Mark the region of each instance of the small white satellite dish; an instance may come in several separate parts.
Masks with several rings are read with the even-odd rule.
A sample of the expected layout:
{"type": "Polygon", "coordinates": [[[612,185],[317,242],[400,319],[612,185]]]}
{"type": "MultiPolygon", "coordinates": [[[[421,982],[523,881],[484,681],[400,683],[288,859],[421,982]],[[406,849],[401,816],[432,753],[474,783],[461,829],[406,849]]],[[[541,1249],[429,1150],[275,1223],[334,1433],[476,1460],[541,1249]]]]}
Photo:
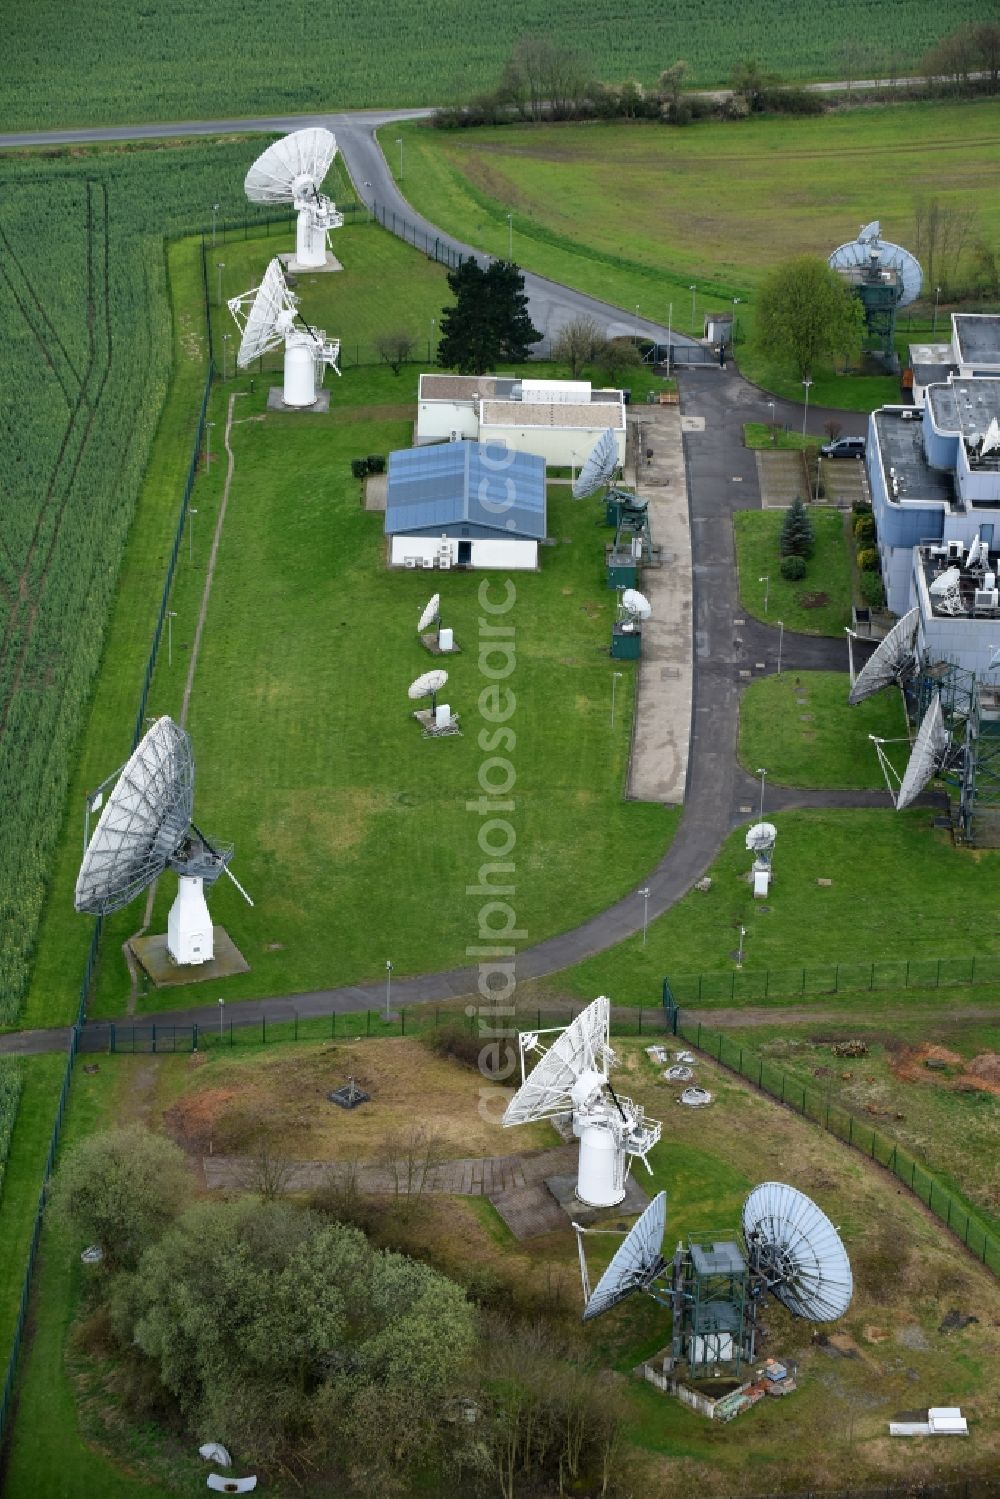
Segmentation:
{"type": "Polygon", "coordinates": [[[765,1182],[754,1188],[745,1201],[742,1216],[743,1231],[750,1268],[795,1317],[820,1322],[835,1320],[846,1312],[852,1300],[853,1278],[846,1250],[834,1225],[813,1201],[793,1187],[778,1182],[765,1182]]]}
{"type": "Polygon", "coordinates": [[[339,340],[328,340],[325,333],[300,321],[297,298],[288,288],[279,259],[271,259],[260,285],[229,300],[228,306],[241,333],[241,343],[236,362],[243,369],[266,353],[285,346],[283,402],[286,406],[300,408],[315,405],[318,373],[321,386],[327,366],[339,374],[339,340]]]}
{"type": "Polygon", "coordinates": [[[411,700],[418,700],[427,696],[433,697],[448,682],[448,672],[442,669],[435,669],[421,675],[410,684],[408,695],[411,700]]]}
{"type": "Polygon", "coordinates": [[[419,634],[423,633],[438,619],[440,610],[440,593],[435,593],[428,602],[420,616],[417,628],[419,634]]]}
{"type": "Polygon", "coordinates": [[[923,281],[923,272],[915,256],[900,245],[882,240],[879,221],[872,221],[861,229],[856,240],[838,246],[828,257],[828,264],[832,269],[849,271],[869,267],[875,259],[880,269],[897,273],[900,287],[898,307],[909,305],[919,297],[923,281]]]}
{"type": "Polygon", "coordinates": [[[961,576],[961,569],[951,565],[929,584],[929,593],[936,598],[946,597],[960,584],[961,576]]]}
{"type": "Polygon", "coordinates": [[[914,608],[901,618],[880,643],[858,674],[849,694],[848,701],[850,705],[856,705],[886,686],[901,683],[913,675],[917,665],[916,643],[919,626],[919,608],[914,608]]]}
{"type": "Polygon", "coordinates": [[[1000,422],[994,416],[990,421],[982,440],[979,457],[984,457],[1000,448],[1000,422]]]}
{"type": "Polygon", "coordinates": [[[587,498],[603,486],[609,483],[618,466],[618,451],[615,430],[608,428],[598,437],[572,486],[573,499],[587,498]]]}
{"type": "Polygon", "coordinates": [[[644,594],[634,589],[625,589],[621,595],[621,608],[626,617],[641,621],[648,619],[652,611],[650,603],[644,594]]]}
{"type": "Polygon", "coordinates": [[[576,1195],[583,1203],[598,1207],[614,1206],[623,1199],[632,1158],[639,1157],[650,1170],[646,1157],[661,1136],[661,1122],[647,1119],[642,1107],[610,1088],[609,1073],[615,1059],[609,1040],[610,1001],[604,996],[594,1000],[567,1028],[520,1034],[522,1084],[508,1105],[501,1124],[508,1127],[571,1112],[580,1147],[576,1195]],[[541,1048],[540,1035],[558,1034],[531,1073],[525,1076],[525,1053],[541,1048]]]}
{"type": "Polygon", "coordinates": [[[637,1291],[645,1291],[666,1270],[667,1263],[661,1254],[666,1222],[667,1194],[661,1190],[653,1199],[625,1237],[594,1289],[590,1290],[589,1275],[583,1245],[583,1234],[587,1231],[575,1223],[585,1303],[582,1321],[589,1321],[619,1304],[637,1291]]]}
{"type": "Polygon", "coordinates": [[[974,568],[978,564],[980,548],[980,539],[978,534],[972,540],[969,546],[964,565],[967,570],[974,568]]]}
{"type": "Polygon", "coordinates": [[[115,783],[91,836],[89,828],[90,809],[96,799],[89,798],[85,827],[85,851],[76,882],[74,901],[76,911],[103,916],[123,908],[169,867],[179,874],[179,890],[168,916],[167,951],[176,964],[200,964],[213,959],[213,927],[203,890],[225,872],[250,905],[254,904],[227,866],[234,850],[214,848],[193,822],[194,760],[189,735],[168,717],[160,717],[147,732],[126,764],[103,784],[115,783]]]}
{"type": "Polygon", "coordinates": [[[773,824],[766,822],[758,822],[750,827],[746,835],[745,844],[747,851],[754,853],[764,853],[772,850],[776,842],[777,830],[773,824]]]}
{"type": "Polygon", "coordinates": [[[333,162],[337,150],[335,136],[326,128],[310,127],[289,134],[266,149],[249,170],[245,180],[245,193],[250,202],[264,204],[291,203],[297,212],[295,268],[321,268],[325,266],[329,231],[343,225],[343,216],[319,189],[333,162]]]}

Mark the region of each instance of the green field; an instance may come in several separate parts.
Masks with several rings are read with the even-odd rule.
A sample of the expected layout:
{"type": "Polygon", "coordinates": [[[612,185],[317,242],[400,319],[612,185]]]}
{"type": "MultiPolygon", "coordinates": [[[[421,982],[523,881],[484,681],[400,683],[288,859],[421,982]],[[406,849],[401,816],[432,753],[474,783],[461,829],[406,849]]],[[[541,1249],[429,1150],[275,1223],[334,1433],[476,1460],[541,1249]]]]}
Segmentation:
{"type": "MultiPolygon", "coordinates": [[[[751,860],[745,849],[745,829],[733,833],[709,871],[714,884],[707,894],[693,890],[650,926],[645,947],[640,934],[559,974],[558,992],[585,1000],[604,992],[621,1004],[656,1003],[664,976],[733,972],[741,924],[746,928],[744,961],[747,971],[776,967],[797,969],[839,963],[864,964],[883,959],[924,959],[1000,952],[1000,941],[992,918],[994,882],[1000,869],[1000,852],[956,849],[947,833],[932,828],[927,810],[906,811],[855,809],[768,813],[765,798],[765,816],[778,827],[773,884],[766,903],[755,902],[746,879],[751,860]]],[[[845,997],[864,1014],[869,994],[845,997]]]]}
{"type": "Polygon", "coordinates": [[[302,4],[288,12],[251,0],[237,11],[217,0],[179,12],[160,0],[151,0],[140,10],[123,10],[111,0],[99,0],[83,14],[46,0],[28,12],[10,14],[7,38],[12,67],[5,91],[5,129],[25,129],[111,121],[199,119],[254,113],[334,111],[365,106],[431,105],[460,99],[495,85],[513,44],[522,34],[543,32],[575,50],[581,74],[611,81],[633,77],[652,85],[662,69],[682,57],[690,64],[689,82],[705,85],[725,82],[735,63],[755,57],[789,77],[843,77],[912,70],[927,46],[964,22],[984,18],[977,0],[911,0],[886,15],[857,0],[834,0],[823,12],[807,15],[787,0],[766,0],[753,7],[710,0],[687,12],[640,0],[623,26],[619,9],[602,0],[583,14],[566,0],[554,0],[543,15],[526,0],[516,0],[481,27],[456,0],[442,0],[432,19],[412,0],[359,9],[337,0],[319,9],[302,4]]]}
{"type": "MultiPolygon", "coordinates": [[[[907,737],[907,725],[900,695],[890,692],[879,693],[854,708],[848,705],[849,676],[834,672],[783,672],[781,676],[770,676],[753,681],[741,695],[738,757],[750,774],[762,763],[775,783],[788,786],[857,789],[882,789],[885,783],[869,734],[896,741],[907,737]]],[[[906,745],[890,751],[901,764],[905,763],[906,745]]]]}
{"type": "Polygon", "coordinates": [[[779,619],[788,630],[840,637],[851,619],[851,576],[843,516],[839,511],[810,506],[809,513],[815,530],[815,545],[805,578],[794,582],[782,578],[780,571],[779,537],[785,514],[782,510],[741,510],[734,514],[734,526],[741,606],[756,618],[776,626],[779,619]]]}
{"type": "MultiPolygon", "coordinates": [[[[253,969],[226,984],[226,998],[279,994],[375,978],[390,955],[399,976],[461,963],[477,935],[477,900],[462,893],[478,879],[477,824],[464,807],[477,786],[478,576],[458,574],[444,582],[445,613],[464,649],[449,665],[451,702],[468,726],[464,737],[426,744],[409,715],[406,685],[430,664],[416,637],[416,620],[434,585],[424,577],[383,568],[382,515],[363,511],[350,459],[410,444],[416,368],[349,370],[332,384],[331,417],[264,416],[268,380],[244,375],[219,385],[211,409],[217,460],[230,396],[237,393],[233,446],[236,468],[189,717],[198,759],[198,818],[237,845],[235,869],[258,903],[251,911],[224,881],[212,899],[253,969]]],[[[631,672],[613,731],[608,722],[611,664],[605,650],[615,601],[605,586],[592,514],[554,485],[541,571],[517,579],[516,767],[517,901],[529,942],[566,928],[603,907],[650,869],[669,839],[677,814],[620,798],[631,723],[631,672]],[[594,820],[592,879],[580,881],[575,830],[582,815],[594,820]]],[[[443,272],[373,226],[341,233],[345,273],[300,281],[305,315],[348,337],[371,330],[377,302],[387,320],[440,304],[443,272]]],[[[69,1018],[90,922],[73,914],[71,893],[79,856],[79,822],[69,817],[54,879],[24,1023],[41,1024],[69,1018]]],[[[185,539],[174,585],[173,661],[162,648],[147,711],[177,715],[221,490],[220,463],[195,486],[196,530],[185,539]]],[[[125,754],[139,682],[133,641],[131,571],[127,567],[84,760],[93,785],[125,754]]],[[[175,438],[185,430],[201,366],[196,262],[182,244],[175,248],[179,377],[164,420],[175,438]]],[[[92,1014],[122,1013],[129,988],[119,946],[143,922],[141,901],[107,922],[92,1014]]],[[[148,558],[160,559],[174,514],[159,468],[159,449],[129,550],[144,595],[148,558]]],[[[272,248],[266,239],[232,257],[233,274],[254,280],[272,248]]],[[[139,1008],[201,1000],[203,989],[151,991],[139,1008]]],[[[171,878],[161,880],[151,929],[162,929],[173,893],[171,878]]],[[[176,456],[162,452],[168,475],[176,456]]]]}
{"type": "MultiPolygon", "coordinates": [[[[705,123],[680,131],[642,122],[510,127],[446,132],[415,124],[390,128],[405,139],[405,195],[430,221],[495,254],[507,254],[507,213],[513,213],[513,256],[524,267],[579,289],[666,325],[670,306],[676,331],[701,334],[702,315],[740,297],[738,361],[749,377],[791,399],[802,398],[798,378],[755,355],[747,340],[752,331],[754,291],[777,260],[804,253],[827,254],[878,212],[887,237],[911,244],[915,198],[937,195],[947,207],[974,209],[978,233],[992,242],[1000,231],[1000,205],[982,200],[982,171],[1000,164],[1000,104],[993,101],[973,105],[913,104],[815,119],[759,118],[737,124],[705,123]]],[[[866,409],[899,396],[896,381],[880,377],[847,378],[816,369],[810,397],[815,404],[866,409]]],[[[397,155],[387,147],[387,159],[396,169],[397,155]]]]}

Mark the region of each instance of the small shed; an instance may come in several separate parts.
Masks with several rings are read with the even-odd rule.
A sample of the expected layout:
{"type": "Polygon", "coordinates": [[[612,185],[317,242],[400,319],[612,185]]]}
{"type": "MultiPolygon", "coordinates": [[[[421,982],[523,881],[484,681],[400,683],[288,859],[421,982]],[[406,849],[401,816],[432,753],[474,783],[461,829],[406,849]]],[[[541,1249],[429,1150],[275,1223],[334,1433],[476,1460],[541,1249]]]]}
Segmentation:
{"type": "Polygon", "coordinates": [[[462,441],[397,451],[389,455],[385,523],[390,565],[427,568],[473,567],[524,570],[538,567],[538,543],[545,538],[547,521],[544,458],[495,442],[462,441]]]}
{"type": "Polygon", "coordinates": [[[704,329],[703,336],[706,341],[714,345],[722,345],[729,346],[732,341],[733,313],[729,312],[715,312],[706,314],[704,318],[704,329]]]}

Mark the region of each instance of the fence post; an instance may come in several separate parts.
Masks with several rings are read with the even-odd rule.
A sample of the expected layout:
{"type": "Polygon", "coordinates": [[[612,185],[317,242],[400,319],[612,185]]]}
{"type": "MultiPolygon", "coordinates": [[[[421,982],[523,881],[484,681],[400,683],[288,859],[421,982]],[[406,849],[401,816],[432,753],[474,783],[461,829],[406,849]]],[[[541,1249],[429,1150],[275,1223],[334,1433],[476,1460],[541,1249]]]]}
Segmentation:
{"type": "Polygon", "coordinates": [[[405,1008],[401,1006],[400,1009],[401,1035],[405,1036],[405,1008]]]}
{"type": "Polygon", "coordinates": [[[192,1052],[198,1052],[198,1032],[199,1028],[197,1023],[192,1024],[192,1052]]]}

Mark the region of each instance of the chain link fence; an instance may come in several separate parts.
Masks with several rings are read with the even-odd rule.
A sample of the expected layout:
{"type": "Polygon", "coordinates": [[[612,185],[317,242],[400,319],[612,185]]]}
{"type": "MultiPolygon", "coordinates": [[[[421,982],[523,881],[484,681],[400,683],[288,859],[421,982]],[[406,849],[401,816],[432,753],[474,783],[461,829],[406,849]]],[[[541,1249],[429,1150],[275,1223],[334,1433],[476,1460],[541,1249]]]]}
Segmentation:
{"type": "Polygon", "coordinates": [[[676,1004],[765,1001],[772,998],[836,994],[842,992],[872,992],[890,989],[929,989],[997,983],[1000,978],[1000,957],[991,954],[959,957],[927,957],[859,963],[834,963],[755,970],[735,969],[729,972],[671,975],[668,986],[676,1004]]]}

